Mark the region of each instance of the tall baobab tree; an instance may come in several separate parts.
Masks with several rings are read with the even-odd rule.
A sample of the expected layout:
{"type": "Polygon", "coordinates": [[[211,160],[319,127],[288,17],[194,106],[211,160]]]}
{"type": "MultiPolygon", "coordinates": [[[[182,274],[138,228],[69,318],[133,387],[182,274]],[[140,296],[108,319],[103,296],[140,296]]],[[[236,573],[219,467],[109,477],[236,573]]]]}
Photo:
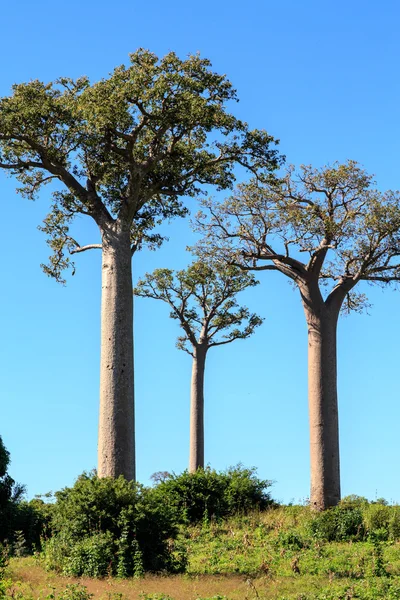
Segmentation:
{"type": "Polygon", "coordinates": [[[117,67],[109,77],[93,84],[85,77],[74,80],[63,78],[48,84],[36,81],[13,86],[12,96],[0,98],[0,168],[15,176],[21,184],[19,191],[28,198],[35,198],[43,186],[51,182],[55,183],[52,207],[42,226],[53,254],[44,269],[47,274],[63,282],[62,270],[74,266],[69,255],[97,248],[102,251],[102,277],[100,403],[98,458],[99,476],[117,476],[122,474],[130,480],[135,478],[133,347],[132,254],[144,244],[160,245],[162,238],[151,231],[164,219],[184,215],[186,211],[180,199],[184,196],[195,196],[204,184],[228,189],[234,181],[233,168],[238,163],[252,172],[272,172],[280,161],[272,138],[264,131],[249,131],[247,125],[227,112],[226,104],[237,97],[227,78],[213,72],[209,61],[196,55],[182,61],[172,52],[160,60],[150,51],[140,50],[131,55],[131,65],[117,67]],[[81,245],[70,235],[70,227],[77,215],[84,215],[94,220],[99,230],[100,242],[81,245]]]}
{"type": "Polygon", "coordinates": [[[280,272],[296,284],[299,290],[308,328],[309,410],[311,463],[311,505],[318,511],[337,504],[340,499],[340,477],[337,386],[337,324],[340,311],[361,310],[366,300],[364,293],[356,291],[361,282],[384,285],[400,281],[400,193],[389,191],[382,193],[374,189],[372,179],[355,161],[348,162],[318,169],[303,165],[298,174],[291,167],[280,183],[260,184],[256,181],[240,186],[233,196],[221,204],[207,199],[204,204],[208,211],[199,214],[198,225],[207,235],[202,245],[203,252],[224,252],[226,260],[247,270],[269,270],[280,272]]]}
{"type": "Polygon", "coordinates": [[[204,468],[204,379],[206,358],[210,348],[228,344],[235,340],[248,338],[261,323],[262,319],[237,303],[236,294],[257,283],[253,276],[236,267],[205,263],[197,260],[186,269],[175,273],[168,269],[159,269],[139,280],[134,295],[161,300],[168,304],[171,309],[170,317],[178,320],[184,334],[178,338],[177,346],[191,355],[193,359],[192,366],[191,391],[189,471],[194,472],[200,467],[204,468]]]}

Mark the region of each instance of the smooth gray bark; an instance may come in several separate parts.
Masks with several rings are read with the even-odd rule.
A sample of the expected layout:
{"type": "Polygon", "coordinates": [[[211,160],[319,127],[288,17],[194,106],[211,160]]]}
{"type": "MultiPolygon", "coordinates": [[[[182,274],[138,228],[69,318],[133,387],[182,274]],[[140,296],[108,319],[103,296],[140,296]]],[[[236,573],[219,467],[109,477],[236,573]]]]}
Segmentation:
{"type": "Polygon", "coordinates": [[[337,505],[340,500],[340,473],[338,407],[337,388],[337,329],[338,311],[325,305],[319,292],[302,290],[302,296],[308,329],[308,380],[311,480],[310,501],[311,507],[317,510],[324,510],[329,507],[337,505]]]}
{"type": "Polygon", "coordinates": [[[128,480],[135,480],[134,384],[133,357],[133,301],[130,232],[117,221],[102,231],[102,276],[100,398],[98,450],[98,476],[103,477],[117,477],[122,474],[128,480]]]}
{"type": "Polygon", "coordinates": [[[191,389],[190,422],[190,440],[189,463],[189,472],[195,472],[199,467],[204,468],[204,380],[205,366],[207,350],[206,346],[199,345],[194,347],[192,368],[191,389]]]}

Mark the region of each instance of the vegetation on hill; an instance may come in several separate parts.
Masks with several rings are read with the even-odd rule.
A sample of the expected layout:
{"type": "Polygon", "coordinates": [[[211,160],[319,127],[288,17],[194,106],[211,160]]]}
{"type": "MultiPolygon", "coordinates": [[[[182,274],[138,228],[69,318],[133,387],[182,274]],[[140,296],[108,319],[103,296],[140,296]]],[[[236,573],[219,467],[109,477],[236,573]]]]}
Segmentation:
{"type": "MultiPolygon", "coordinates": [[[[106,572],[104,583],[95,584],[86,579],[78,581],[98,597],[103,590],[104,598],[117,598],[118,593],[129,599],[153,600],[242,599],[301,600],[400,599],[400,506],[388,506],[380,500],[372,503],[363,498],[351,497],[344,500],[338,507],[320,514],[313,511],[307,506],[270,506],[264,510],[217,519],[204,518],[195,524],[178,527],[173,554],[180,553],[185,555],[185,574],[168,577],[166,573],[127,580],[123,578],[110,578],[111,571],[106,572]]],[[[33,562],[30,558],[10,560],[14,580],[38,580],[43,587],[47,580],[63,594],[67,585],[69,592],[84,593],[86,589],[72,587],[79,582],[75,579],[66,579],[46,570],[47,550],[33,562]]],[[[74,512],[69,527],[73,529],[78,521],[74,512]]],[[[89,564],[94,557],[94,553],[85,557],[89,564]]],[[[66,597],[62,600],[79,600],[66,597]]],[[[31,600],[26,594],[23,600],[31,600]]]]}
{"type": "Polygon", "coordinates": [[[297,173],[292,165],[281,178],[262,183],[256,178],[245,184],[239,185],[232,195],[222,202],[218,199],[207,198],[203,201],[204,211],[197,216],[198,227],[206,236],[198,244],[199,255],[217,257],[223,262],[237,265],[245,271],[274,271],[286,277],[298,289],[308,328],[308,373],[311,481],[310,502],[315,509],[322,510],[337,505],[341,498],[340,475],[337,382],[337,327],[340,314],[363,310],[368,303],[361,284],[366,283],[386,287],[400,283],[400,193],[395,191],[379,192],[372,177],[353,160],[319,168],[302,165],[297,173]]]}
{"type": "MultiPolygon", "coordinates": [[[[255,599],[295,600],[400,599],[400,506],[389,506],[383,499],[372,502],[357,496],[348,496],[336,507],[320,513],[307,506],[279,506],[270,497],[271,482],[259,479],[255,470],[238,465],[224,472],[217,472],[209,468],[179,475],[164,473],[154,474],[155,486],[147,488],[124,479],[100,478],[94,473],[80,475],[74,486],[56,493],[54,502],[46,503],[41,500],[19,503],[17,513],[30,515],[26,527],[14,532],[9,541],[3,539],[0,555],[0,597],[22,600],[90,600],[92,594],[110,600],[134,599],[151,600],[209,599],[218,600],[255,599]],[[52,591],[43,591],[51,583],[52,591]],[[25,556],[34,550],[34,557],[25,556]],[[104,583],[90,583],[104,579],[104,583]]],[[[20,527],[23,519],[14,521],[20,527]]]]}
{"type": "MultiPolygon", "coordinates": [[[[341,312],[361,311],[368,303],[360,284],[387,286],[400,284],[400,191],[378,191],[372,177],[354,161],[317,168],[308,165],[278,173],[285,160],[276,149],[277,141],[264,130],[252,130],[227,110],[238,97],[227,77],[212,71],[210,62],[196,54],[182,60],[172,51],[162,58],[141,48],[130,56],[130,65],[117,67],[108,77],[92,85],[88,78],[61,78],[47,84],[37,80],[13,86],[11,96],[0,98],[0,170],[17,178],[22,195],[33,200],[52,181],[52,206],[41,228],[53,253],[44,271],[62,283],[64,270],[74,266],[69,256],[97,248],[102,252],[102,304],[98,472],[83,473],[72,487],[57,492],[51,502],[24,500],[24,489],[8,473],[10,456],[0,437],[0,599],[89,600],[94,594],[80,580],[53,588],[50,593],[17,583],[26,565],[35,570],[39,582],[51,573],[54,580],[64,577],[114,581],[143,580],[149,575],[183,577],[195,581],[222,578],[213,600],[228,598],[296,600],[400,599],[400,507],[351,495],[341,501],[337,385],[337,323],[341,312]],[[263,319],[236,303],[236,294],[257,284],[250,271],[278,271],[299,289],[308,329],[311,484],[310,506],[278,506],[270,496],[271,481],[259,479],[255,469],[238,465],[221,473],[204,466],[204,372],[209,349],[251,336],[263,319]],[[133,294],[167,302],[183,330],[177,345],[193,356],[189,472],[155,474],[153,488],[135,483],[135,460],[132,256],[144,246],[157,249],[165,240],[156,227],[167,220],[188,215],[183,199],[205,193],[202,212],[198,213],[196,229],[205,235],[194,247],[198,259],[185,270],[159,269],[139,280],[133,294]],[[79,216],[89,217],[97,227],[99,243],[81,245],[70,234],[70,228],[79,216]],[[226,200],[206,196],[210,189],[234,191],[226,200]],[[252,180],[235,185],[238,172],[251,174],[252,180]],[[235,577],[246,587],[228,589],[226,582],[235,577]]],[[[170,593],[142,590],[142,600],[206,599],[195,591],[185,594],[179,587],[170,593]]],[[[117,589],[107,600],[122,600],[123,594],[117,589]]]]}

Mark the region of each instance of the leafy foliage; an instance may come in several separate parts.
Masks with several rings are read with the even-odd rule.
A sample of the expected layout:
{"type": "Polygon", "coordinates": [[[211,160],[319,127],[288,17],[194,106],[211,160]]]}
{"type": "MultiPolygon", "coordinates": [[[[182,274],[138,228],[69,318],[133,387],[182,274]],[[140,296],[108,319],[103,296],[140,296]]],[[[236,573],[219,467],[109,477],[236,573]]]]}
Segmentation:
{"type": "MultiPolygon", "coordinates": [[[[341,541],[328,541],[328,535],[332,537],[332,529],[327,527],[325,539],[322,535],[321,516],[307,506],[269,506],[266,510],[234,515],[225,519],[203,519],[195,525],[182,524],[179,543],[186,548],[188,562],[185,576],[170,579],[148,578],[140,582],[119,582],[109,578],[106,583],[108,600],[123,600],[126,593],[143,598],[178,598],[192,595],[197,598],[234,597],[284,598],[288,600],[347,600],[353,598],[364,600],[381,600],[400,599],[400,571],[399,538],[383,541],[380,529],[369,531],[366,526],[368,507],[384,506],[389,513],[396,513],[399,507],[353,498],[345,498],[345,503],[327,513],[335,526],[333,537],[341,541]],[[360,535],[353,535],[358,510],[362,515],[364,527],[360,531],[360,535]],[[165,584],[169,594],[160,594],[160,586],[165,584]],[[319,523],[318,528],[311,526],[313,522],[319,523]]],[[[30,567],[35,586],[8,582],[0,585],[0,596],[31,600],[35,599],[56,600],[62,595],[67,600],[79,600],[79,593],[85,594],[85,589],[76,584],[78,589],[65,589],[65,582],[52,574],[52,594],[43,597],[45,577],[40,574],[40,561],[24,558],[11,561],[10,575],[17,578],[19,570],[25,579],[30,567]]],[[[95,561],[96,569],[111,548],[116,548],[109,533],[95,533],[96,539],[81,539],[74,554],[74,561],[95,561]],[[95,547],[99,548],[104,543],[103,556],[96,558],[95,547]]],[[[117,553],[112,556],[111,561],[120,558],[117,553]]],[[[75,570],[85,570],[86,563],[80,567],[75,570]]],[[[61,545],[58,552],[62,555],[64,549],[61,545]]],[[[105,573],[111,576],[111,566],[105,573]]]]}
{"type": "Polygon", "coordinates": [[[5,447],[1,437],[0,438],[0,477],[4,477],[6,475],[7,471],[10,461],[10,455],[8,451],[5,447]]]}
{"type": "Polygon", "coordinates": [[[173,546],[170,542],[177,534],[173,511],[161,499],[156,497],[148,490],[123,478],[98,478],[94,473],[81,475],[73,487],[57,492],[53,518],[54,536],[46,543],[44,553],[47,566],[71,575],[105,576],[108,572],[122,576],[138,575],[144,571],[179,570],[182,566],[173,556],[173,546]]]}
{"type": "Polygon", "coordinates": [[[85,585],[77,583],[74,584],[67,584],[65,588],[58,596],[58,600],[90,600],[94,595],[89,592],[85,585]]]}
{"type": "Polygon", "coordinates": [[[205,255],[219,253],[229,262],[237,263],[249,270],[273,270],[283,273],[303,289],[317,285],[323,288],[331,281],[333,285],[326,293],[325,306],[337,311],[341,308],[346,311],[361,310],[366,302],[366,296],[355,292],[355,286],[363,281],[382,285],[400,280],[400,193],[389,191],[382,193],[374,189],[372,178],[354,160],[318,169],[302,165],[297,175],[291,166],[283,179],[261,184],[256,180],[238,187],[235,193],[222,204],[209,199],[204,200],[205,211],[198,215],[197,226],[207,234],[199,249],[205,255]]]}
{"type": "Polygon", "coordinates": [[[41,537],[50,533],[51,504],[46,504],[42,501],[37,499],[27,502],[23,498],[25,491],[25,486],[16,483],[7,472],[10,461],[10,456],[0,437],[0,542],[8,542],[10,553],[17,554],[29,553],[40,547],[41,537]]]}
{"type": "Polygon", "coordinates": [[[196,261],[185,270],[174,272],[169,269],[157,269],[151,274],[146,274],[145,278],[139,281],[134,291],[134,295],[161,300],[168,304],[171,309],[170,317],[178,320],[184,332],[178,339],[177,346],[192,355],[196,346],[202,346],[206,349],[249,337],[262,322],[261,318],[249,312],[248,308],[239,306],[235,298],[236,294],[258,283],[253,276],[244,273],[236,267],[230,267],[219,263],[196,261]]]}
{"type": "Polygon", "coordinates": [[[310,525],[311,532],[317,539],[321,539],[325,541],[360,540],[364,538],[365,532],[363,513],[359,507],[345,507],[339,506],[323,512],[315,516],[310,525]]]}
{"type": "Polygon", "coordinates": [[[193,523],[214,518],[218,519],[229,515],[242,514],[257,509],[263,509],[273,504],[270,495],[266,490],[271,486],[272,481],[260,480],[256,475],[256,469],[244,468],[241,464],[219,473],[208,467],[204,469],[200,468],[194,473],[185,472],[180,475],[173,474],[155,487],[153,493],[158,497],[178,511],[179,519],[186,523],[193,523]]]}
{"type": "Polygon", "coordinates": [[[226,103],[236,99],[236,94],[227,78],[212,72],[210,62],[194,54],[181,61],[173,51],[161,59],[149,51],[141,49],[130,56],[130,66],[118,66],[109,77],[93,84],[85,76],[74,80],[62,78],[48,84],[38,81],[13,85],[13,95],[0,99],[0,167],[14,175],[21,184],[19,191],[28,198],[34,199],[41,188],[51,182],[58,184],[53,194],[53,207],[42,228],[47,235],[52,254],[49,265],[43,266],[46,272],[62,282],[62,270],[73,266],[67,252],[86,250],[68,233],[75,214],[84,214],[93,218],[103,233],[117,224],[130,233],[132,253],[146,243],[155,248],[162,242],[161,236],[152,231],[162,219],[185,215],[186,210],[179,198],[196,195],[203,184],[215,185],[219,189],[229,188],[234,181],[233,167],[237,162],[253,172],[268,175],[281,162],[276,150],[269,147],[276,142],[264,131],[249,131],[247,125],[227,112],[226,103]]]}
{"type": "MultiPolygon", "coordinates": [[[[27,553],[31,553],[36,550],[40,550],[42,541],[48,538],[51,534],[51,522],[54,505],[49,502],[44,502],[41,498],[36,498],[28,502],[24,500],[20,501],[14,516],[13,527],[16,535],[19,531],[20,542],[24,541],[24,548],[27,553]]],[[[16,547],[17,539],[13,544],[13,549],[16,553],[16,547]]]]}
{"type": "Polygon", "coordinates": [[[0,436],[0,543],[7,541],[12,542],[15,532],[18,527],[17,521],[19,506],[22,500],[25,490],[24,486],[17,483],[12,478],[7,472],[10,461],[10,455],[4,445],[0,436]]]}

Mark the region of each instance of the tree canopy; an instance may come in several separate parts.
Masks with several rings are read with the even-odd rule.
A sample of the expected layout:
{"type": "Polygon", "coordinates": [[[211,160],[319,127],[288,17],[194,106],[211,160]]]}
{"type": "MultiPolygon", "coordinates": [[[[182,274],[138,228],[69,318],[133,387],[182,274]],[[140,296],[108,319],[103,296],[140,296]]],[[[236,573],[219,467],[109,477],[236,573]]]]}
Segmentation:
{"type": "Polygon", "coordinates": [[[197,260],[185,270],[175,272],[169,269],[158,269],[139,281],[134,291],[135,295],[164,301],[171,307],[171,318],[178,319],[184,332],[178,339],[177,346],[192,355],[195,347],[200,344],[204,344],[208,347],[224,345],[238,339],[244,339],[250,336],[263,320],[255,314],[250,313],[249,309],[238,304],[235,298],[236,294],[258,283],[251,274],[245,273],[239,268],[216,263],[208,264],[197,260]]]}
{"type": "Polygon", "coordinates": [[[245,123],[231,115],[226,108],[227,103],[237,100],[236,92],[227,78],[211,71],[211,62],[195,54],[182,61],[173,51],[160,60],[154,53],[141,49],[130,55],[130,66],[118,66],[109,77],[92,84],[86,76],[76,79],[62,78],[50,83],[35,81],[13,85],[13,95],[0,99],[0,167],[15,175],[21,184],[19,191],[28,198],[34,199],[42,187],[52,181],[64,183],[53,190],[53,206],[43,225],[52,253],[49,264],[44,266],[45,272],[63,282],[62,271],[74,265],[67,254],[102,246],[96,244],[80,245],[69,233],[70,224],[76,213],[92,216],[102,231],[116,220],[131,232],[132,253],[143,244],[158,245],[162,242],[161,236],[152,232],[160,219],[184,215],[187,211],[179,198],[196,195],[203,184],[211,184],[223,189],[230,187],[234,181],[233,164],[239,164],[262,177],[274,170],[281,160],[274,147],[275,140],[264,131],[250,131],[245,123]]]}
{"type": "Polygon", "coordinates": [[[8,451],[5,447],[1,437],[0,435],[0,477],[4,477],[7,472],[8,467],[10,460],[10,455],[8,451]]]}
{"type": "Polygon", "coordinates": [[[365,281],[382,285],[400,281],[400,193],[392,191],[380,192],[373,186],[373,178],[354,161],[318,168],[302,165],[297,174],[292,166],[281,179],[266,183],[255,180],[239,186],[233,195],[221,203],[208,199],[203,200],[205,209],[198,216],[198,227],[207,234],[199,246],[204,254],[222,253],[227,261],[249,270],[274,270],[282,273],[298,284],[318,281],[327,306],[343,307],[346,311],[362,309],[366,301],[365,295],[355,292],[354,288],[358,282],[365,281]]]}
{"type": "Polygon", "coordinates": [[[10,452],[6,449],[0,435],[0,542],[2,542],[12,534],[12,529],[16,519],[16,512],[19,504],[25,492],[25,487],[15,482],[13,478],[8,473],[8,467],[10,463],[10,452]]]}

